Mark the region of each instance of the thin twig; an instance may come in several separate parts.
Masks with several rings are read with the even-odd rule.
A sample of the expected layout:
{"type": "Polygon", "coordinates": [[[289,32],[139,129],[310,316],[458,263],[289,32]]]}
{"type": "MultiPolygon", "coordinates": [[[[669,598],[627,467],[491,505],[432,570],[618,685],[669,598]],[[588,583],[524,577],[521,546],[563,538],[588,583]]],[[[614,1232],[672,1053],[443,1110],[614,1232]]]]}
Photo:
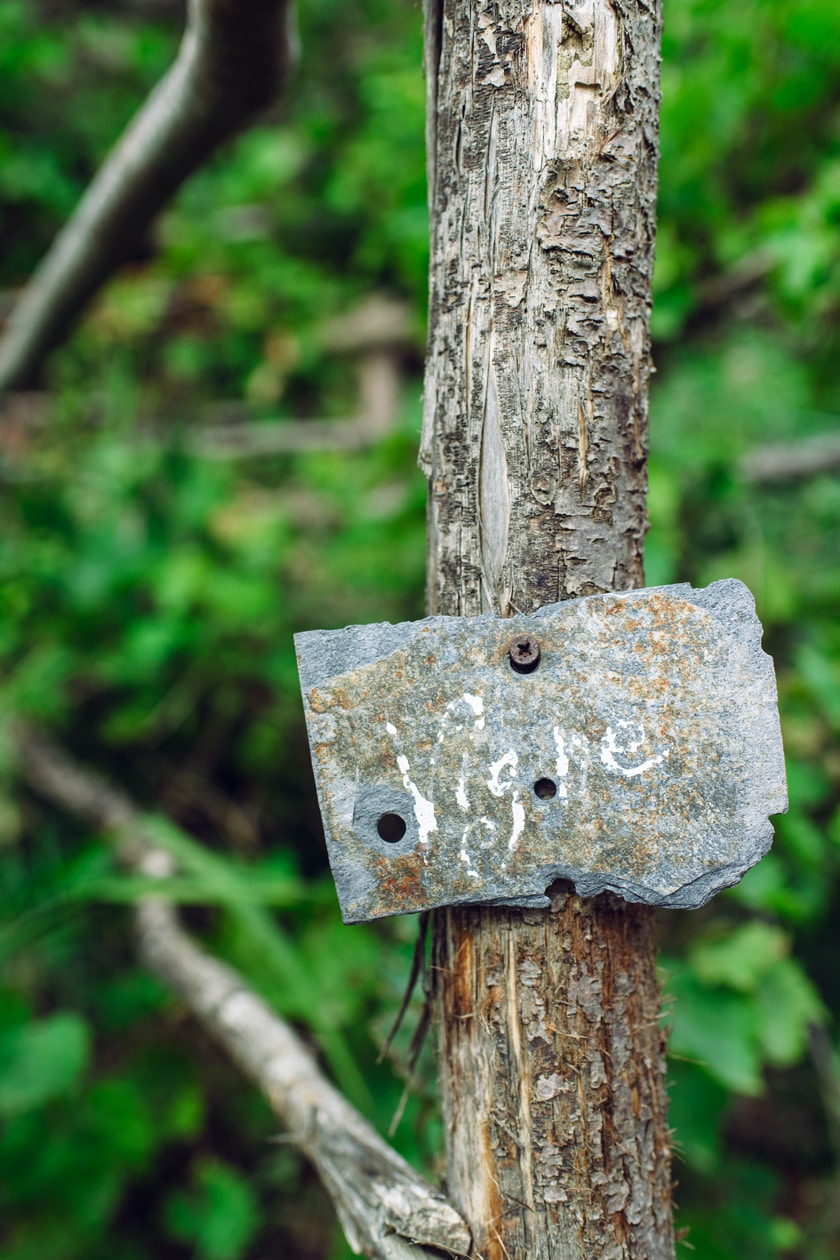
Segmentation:
{"type": "Polygon", "coordinates": [[[431,1011],[430,1004],[427,997],[423,1007],[409,1047],[406,1082],[398,1105],[389,1127],[388,1136],[393,1138],[400,1124],[408,1099],[417,1079],[417,1066],[422,1048],[431,1022],[431,1011]]]}
{"type": "MultiPolygon", "coordinates": [[[[325,451],[357,451],[373,445],[384,436],[383,426],[364,417],[338,420],[285,420],[273,423],[261,422],[207,426],[186,435],[186,445],[190,453],[211,460],[228,460],[271,457],[277,455],[325,451]]],[[[166,434],[158,433],[158,441],[167,441],[166,434]]]]}
{"type": "Polygon", "coordinates": [[[429,919],[429,912],[422,912],[418,917],[418,933],[414,947],[410,972],[399,1010],[377,1059],[377,1064],[381,1064],[388,1053],[395,1037],[400,1028],[409,1005],[418,979],[424,969],[429,919]]]}

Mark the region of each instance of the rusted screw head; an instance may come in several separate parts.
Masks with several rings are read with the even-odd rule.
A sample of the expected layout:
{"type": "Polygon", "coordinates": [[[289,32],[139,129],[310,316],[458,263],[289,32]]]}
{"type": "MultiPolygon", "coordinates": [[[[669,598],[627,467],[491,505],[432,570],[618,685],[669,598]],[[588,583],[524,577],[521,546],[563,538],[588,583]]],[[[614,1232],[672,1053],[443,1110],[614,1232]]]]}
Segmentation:
{"type": "Polygon", "coordinates": [[[518,673],[530,673],[536,668],[540,660],[540,646],[536,639],[528,634],[521,634],[512,639],[508,649],[511,666],[518,673]]]}

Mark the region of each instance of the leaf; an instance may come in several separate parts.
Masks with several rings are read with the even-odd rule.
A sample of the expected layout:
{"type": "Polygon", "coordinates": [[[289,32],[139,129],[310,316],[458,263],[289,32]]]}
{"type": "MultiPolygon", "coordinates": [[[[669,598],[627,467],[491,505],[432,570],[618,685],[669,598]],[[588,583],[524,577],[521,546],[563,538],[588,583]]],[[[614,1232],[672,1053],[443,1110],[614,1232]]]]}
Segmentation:
{"type": "Polygon", "coordinates": [[[212,853],[159,816],[145,816],[142,827],[150,838],[177,858],[189,873],[200,878],[219,902],[225,904],[231,923],[249,961],[248,972],[257,967],[273,981],[268,996],[285,1015],[307,1019],[316,1033],[338,1082],[354,1103],[369,1110],[371,1101],[369,1091],[345,1038],[324,1013],[319,998],[324,984],[314,972],[304,951],[263,906],[249,897],[247,882],[242,880],[237,865],[212,853]]]}
{"type": "Polygon", "coordinates": [[[171,1197],[166,1208],[166,1227],[174,1239],[193,1244],[197,1255],[204,1260],[235,1260],[243,1254],[255,1232],[258,1224],[257,1199],[246,1181],[228,1165],[213,1159],[204,1159],[197,1164],[194,1175],[195,1188],[191,1193],[179,1192],[171,1197]]]}
{"type": "Polygon", "coordinates": [[[717,940],[702,942],[693,947],[689,956],[690,965],[699,980],[707,986],[724,985],[743,993],[750,993],[773,966],[789,952],[790,944],[788,936],[782,929],[759,920],[752,920],[717,940]]]}
{"type": "Polygon", "coordinates": [[[758,1019],[758,1032],[761,1048],[767,1061],[778,1067],[790,1066],[798,1062],[806,1051],[809,1025],[824,1023],[825,1011],[817,991],[796,960],[787,957],[777,962],[762,980],[755,996],[758,1019]]]}
{"type": "Polygon", "coordinates": [[[311,900],[306,894],[300,880],[271,874],[265,875],[258,868],[242,872],[242,877],[228,888],[209,886],[201,879],[171,877],[160,879],[131,875],[94,878],[74,889],[74,898],[79,900],[108,902],[117,904],[134,903],[143,897],[151,895],[177,905],[222,905],[235,903],[263,905],[278,908],[296,907],[311,900]]]}
{"type": "Polygon", "coordinates": [[[719,1166],[721,1156],[721,1132],[723,1115],[729,1096],[727,1090],[706,1072],[691,1063],[672,1059],[669,1064],[669,1125],[675,1132],[674,1146],[676,1151],[684,1156],[694,1168],[707,1173],[719,1166]]]}
{"type": "Polygon", "coordinates": [[[10,1116],[28,1111],[67,1093],[76,1085],[87,1065],[89,1057],[90,1041],[87,1025],[79,1016],[71,1013],[58,1013],[48,1018],[7,1031],[0,1036],[0,1114],[10,1116]]]}
{"type": "Polygon", "coordinates": [[[758,1037],[758,1019],[754,1004],[743,996],[726,990],[711,990],[700,984],[690,972],[686,970],[670,978],[670,986],[676,998],[670,1042],[670,1054],[687,1058],[700,1066],[714,1080],[733,1092],[745,1095],[759,1095],[763,1088],[758,1037]]]}

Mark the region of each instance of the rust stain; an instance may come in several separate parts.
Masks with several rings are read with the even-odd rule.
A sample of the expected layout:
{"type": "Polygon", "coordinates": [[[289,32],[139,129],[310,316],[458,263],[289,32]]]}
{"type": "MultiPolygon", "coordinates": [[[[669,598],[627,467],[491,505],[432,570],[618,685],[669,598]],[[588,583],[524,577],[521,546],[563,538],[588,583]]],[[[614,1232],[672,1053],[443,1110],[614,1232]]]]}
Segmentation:
{"type": "Polygon", "coordinates": [[[338,652],[343,636],[384,633],[380,626],[297,636],[305,674],[306,654],[347,663],[303,688],[327,837],[342,905],[349,921],[481,901],[546,905],[545,888],[558,879],[570,881],[586,897],[608,888],[629,900],[681,906],[699,905],[733,880],[766,851],[772,833],[766,817],[785,808],[784,776],[772,664],[760,649],[760,624],[746,610],[744,588],[732,581],[696,593],[686,586],[574,600],[530,617],[437,618],[421,626],[386,627],[388,647],[377,660],[368,644],[362,666],[338,652]],[[531,635],[541,646],[537,667],[527,675],[512,670],[508,650],[512,636],[531,635]]]}
{"type": "Polygon", "coordinates": [[[423,864],[421,856],[415,852],[390,858],[376,856],[373,865],[373,871],[377,877],[380,898],[384,906],[403,904],[416,900],[418,893],[422,891],[422,880],[423,864]]]}

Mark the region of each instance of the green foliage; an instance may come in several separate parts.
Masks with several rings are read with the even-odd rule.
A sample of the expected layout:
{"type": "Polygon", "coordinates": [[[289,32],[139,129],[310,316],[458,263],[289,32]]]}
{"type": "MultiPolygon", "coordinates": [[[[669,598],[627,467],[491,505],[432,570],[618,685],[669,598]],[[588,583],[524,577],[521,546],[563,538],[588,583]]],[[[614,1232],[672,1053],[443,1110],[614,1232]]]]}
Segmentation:
{"type": "Polygon", "coordinates": [[[694,939],[688,953],[685,966],[669,978],[669,987],[675,998],[670,1051],[695,1061],[717,1083],[737,1094],[754,1095],[764,1091],[763,1067],[787,1067],[800,1061],[806,1049],[809,1026],[822,1023],[824,1012],[816,990],[796,960],[789,957],[791,939],[782,929],[755,918],[737,927],[721,918],[714,924],[713,935],[694,939]]]}
{"type": "Polygon", "coordinates": [[[0,1038],[0,1114],[11,1116],[29,1111],[50,1099],[63,1096],[72,1091],[86,1066],[89,1054],[89,1031],[87,1025],[75,1014],[63,1012],[38,1021],[32,1021],[7,1029],[0,1038]]]}
{"type": "Polygon", "coordinates": [[[723,296],[737,297],[751,274],[770,273],[769,292],[760,296],[780,306],[814,350],[836,351],[836,332],[825,320],[838,309],[837,210],[838,112],[832,88],[840,68],[840,13],[832,0],[758,0],[736,5],[729,0],[666,0],[663,48],[662,180],[657,256],[657,296],[654,325],[657,336],[673,340],[723,296]]]}
{"type": "Polygon", "coordinates": [[[193,1244],[195,1254],[205,1260],[236,1260],[246,1249],[256,1229],[257,1215],[255,1196],[245,1179],[232,1168],[216,1160],[202,1160],[194,1168],[194,1193],[176,1192],[167,1203],[166,1222],[167,1230],[173,1238],[193,1244]]]}
{"type": "MultiPolygon", "coordinates": [[[[52,364],[40,425],[2,421],[0,523],[0,1231],[4,1260],[199,1257],[239,1260],[275,1253],[296,1260],[347,1255],[314,1177],[291,1149],[271,1142],[273,1118],[132,956],[129,906],[150,884],[116,869],[107,845],[18,787],[8,720],[34,717],[141,802],[150,834],[177,859],[180,874],[168,889],[192,928],[309,1038],[333,1075],[384,1131],[401,1099],[401,1074],[374,1061],[406,980],[414,923],[343,928],[326,871],[300,714],[291,633],[300,628],[419,616],[422,607],[424,486],[413,465],[419,428],[419,351],[406,350],[403,405],[393,432],[370,450],[212,463],[190,454],[185,436],[219,400],[245,399],[251,419],[352,416],[358,404],[352,363],[329,348],[328,323],[375,289],[401,297],[423,324],[426,262],[420,11],[392,0],[366,0],[346,11],[319,0],[302,7],[303,61],[286,105],[220,154],[187,185],[52,364]]],[[[754,448],[836,430],[840,404],[838,357],[840,170],[840,9],[830,0],[665,0],[661,189],[654,320],[658,373],[652,398],[649,582],[740,577],[752,587],[777,669],[792,802],[772,851],[740,884],[701,913],[662,917],[680,1223],[703,1260],[835,1260],[840,1253],[838,1202],[837,904],[840,863],[840,479],[827,474],[757,484],[744,472],[754,448]]],[[[3,286],[23,280],[136,104],[169,62],[180,33],[166,6],[95,9],[0,0],[0,204],[4,229],[3,286]]],[[[439,1173],[439,1132],[430,1062],[396,1136],[406,1156],[439,1173]]]]}

